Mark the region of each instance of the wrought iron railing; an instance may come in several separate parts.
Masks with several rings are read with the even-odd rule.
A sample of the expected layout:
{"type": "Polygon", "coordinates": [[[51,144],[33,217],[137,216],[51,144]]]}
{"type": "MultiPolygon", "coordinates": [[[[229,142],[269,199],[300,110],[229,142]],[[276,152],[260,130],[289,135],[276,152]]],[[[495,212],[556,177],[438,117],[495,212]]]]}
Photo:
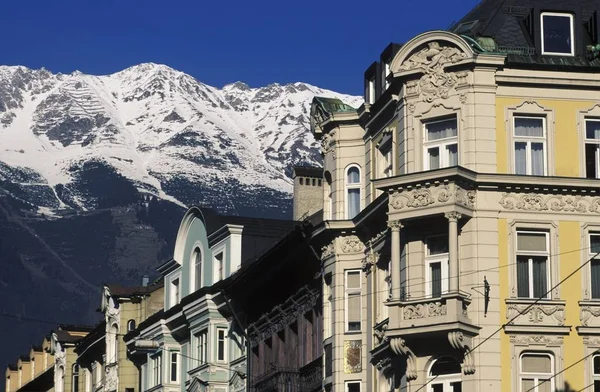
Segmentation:
{"type": "Polygon", "coordinates": [[[322,389],[323,365],[323,357],[320,357],[306,365],[300,369],[301,389],[302,392],[313,392],[318,391],[322,389]]]}
{"type": "Polygon", "coordinates": [[[252,382],[251,391],[256,392],[278,392],[282,391],[287,392],[300,392],[300,375],[298,370],[279,368],[271,371],[257,378],[252,382]]]}

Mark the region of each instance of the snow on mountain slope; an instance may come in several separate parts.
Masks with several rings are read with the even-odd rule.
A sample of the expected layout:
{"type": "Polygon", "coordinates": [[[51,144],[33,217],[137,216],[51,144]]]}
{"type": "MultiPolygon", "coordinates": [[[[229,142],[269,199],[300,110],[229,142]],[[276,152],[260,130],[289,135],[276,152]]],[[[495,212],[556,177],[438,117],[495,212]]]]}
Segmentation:
{"type": "Polygon", "coordinates": [[[105,76],[93,76],[75,72],[69,75],[55,74],[43,69],[33,70],[19,66],[0,66],[0,184],[28,203],[49,209],[58,209],[68,206],[82,210],[98,208],[101,199],[115,187],[130,192],[129,183],[136,189],[180,204],[219,201],[227,212],[241,212],[235,205],[246,193],[260,200],[261,194],[272,195],[271,202],[276,203],[274,196],[291,194],[290,168],[299,163],[319,164],[320,158],[316,143],[308,130],[310,103],[315,95],[339,98],[357,108],[362,102],[361,98],[339,94],[303,83],[283,85],[274,84],[261,88],[251,88],[240,81],[220,89],[202,83],[188,75],[163,65],[145,63],[105,76]],[[97,177],[105,179],[104,185],[98,186],[97,177]]]}

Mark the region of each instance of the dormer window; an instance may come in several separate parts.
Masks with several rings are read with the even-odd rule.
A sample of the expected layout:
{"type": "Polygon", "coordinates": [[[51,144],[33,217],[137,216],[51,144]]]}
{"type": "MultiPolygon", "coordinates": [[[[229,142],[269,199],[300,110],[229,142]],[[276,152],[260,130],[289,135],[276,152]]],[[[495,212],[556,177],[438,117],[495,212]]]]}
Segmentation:
{"type": "Polygon", "coordinates": [[[557,55],[574,56],[574,19],[572,14],[548,12],[541,13],[541,26],[542,34],[541,39],[542,55],[557,55]]]}

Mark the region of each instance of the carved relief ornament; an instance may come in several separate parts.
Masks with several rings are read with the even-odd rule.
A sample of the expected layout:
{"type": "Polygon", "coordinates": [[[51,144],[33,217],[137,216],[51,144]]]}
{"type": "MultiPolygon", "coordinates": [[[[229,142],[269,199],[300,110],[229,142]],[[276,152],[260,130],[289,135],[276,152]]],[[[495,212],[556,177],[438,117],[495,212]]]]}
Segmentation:
{"type": "Polygon", "coordinates": [[[321,256],[321,260],[323,260],[333,255],[334,255],[335,251],[334,243],[333,242],[321,248],[322,253],[321,256]]]}
{"type": "Polygon", "coordinates": [[[412,381],[417,379],[417,360],[416,356],[412,351],[406,344],[405,340],[399,337],[395,337],[390,339],[390,347],[395,354],[405,356],[406,358],[406,369],[405,373],[407,381],[412,381]]]}
{"type": "Polygon", "coordinates": [[[548,211],[554,212],[587,213],[591,213],[600,214],[600,197],[580,196],[545,195],[534,193],[519,194],[504,192],[499,203],[505,210],[520,210],[537,212],[548,211]]]}
{"type": "Polygon", "coordinates": [[[443,316],[447,314],[447,308],[446,304],[437,301],[427,303],[414,305],[408,305],[403,308],[403,319],[406,320],[419,319],[432,317],[443,316]]]}
{"type": "Polygon", "coordinates": [[[528,304],[507,304],[507,318],[510,320],[518,316],[528,316],[529,323],[536,324],[544,323],[545,316],[552,317],[556,322],[558,326],[564,326],[565,320],[565,305],[546,305],[536,304],[532,306],[528,304]]]}
{"type": "Polygon", "coordinates": [[[367,274],[368,274],[373,266],[377,264],[378,261],[380,256],[379,252],[375,252],[371,251],[365,257],[362,261],[362,270],[367,274]]]}
{"type": "Polygon", "coordinates": [[[589,322],[592,318],[600,316],[600,306],[593,306],[585,305],[587,306],[582,306],[580,309],[580,317],[581,325],[585,327],[589,326],[589,322]]]}
{"type": "Polygon", "coordinates": [[[451,346],[455,349],[463,352],[463,357],[462,370],[465,375],[471,375],[475,373],[475,365],[473,353],[471,351],[472,343],[472,339],[468,337],[464,336],[463,332],[457,331],[453,331],[448,333],[448,340],[451,346]]]}
{"type": "Polygon", "coordinates": [[[335,146],[335,137],[336,133],[335,131],[331,131],[331,132],[324,134],[321,140],[321,150],[323,155],[326,155],[331,152],[332,154],[333,159],[335,159],[336,158],[334,144],[335,146]]]}
{"type": "Polygon", "coordinates": [[[357,236],[353,235],[351,236],[343,237],[342,240],[341,251],[344,253],[359,253],[364,251],[365,246],[357,236]]]}
{"type": "Polygon", "coordinates": [[[444,184],[443,186],[397,190],[390,193],[390,205],[393,210],[401,210],[407,208],[421,208],[440,203],[446,203],[452,200],[457,204],[464,206],[471,209],[475,208],[476,200],[476,191],[472,190],[466,190],[457,185],[450,186],[444,184]]]}

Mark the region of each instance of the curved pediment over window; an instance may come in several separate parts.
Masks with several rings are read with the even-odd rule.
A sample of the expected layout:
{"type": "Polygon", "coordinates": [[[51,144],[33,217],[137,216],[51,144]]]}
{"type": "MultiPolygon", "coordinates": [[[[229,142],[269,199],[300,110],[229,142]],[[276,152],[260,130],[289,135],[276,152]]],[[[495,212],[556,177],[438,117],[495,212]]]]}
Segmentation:
{"type": "Polygon", "coordinates": [[[473,58],[474,53],[471,47],[464,39],[457,35],[446,31],[432,31],[419,35],[404,45],[398,52],[392,61],[390,66],[392,73],[411,71],[420,71],[424,73],[437,70],[443,70],[446,66],[458,63],[467,59],[473,58]]]}

